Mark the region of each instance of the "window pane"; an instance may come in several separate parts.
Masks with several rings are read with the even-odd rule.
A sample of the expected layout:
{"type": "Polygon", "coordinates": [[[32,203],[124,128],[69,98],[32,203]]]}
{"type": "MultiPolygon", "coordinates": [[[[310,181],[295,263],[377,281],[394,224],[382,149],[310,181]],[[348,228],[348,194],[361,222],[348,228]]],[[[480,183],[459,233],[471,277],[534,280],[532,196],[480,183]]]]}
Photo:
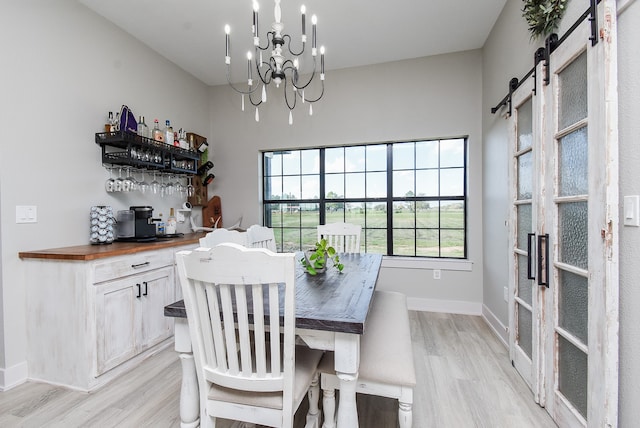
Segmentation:
{"type": "Polygon", "coordinates": [[[345,217],[345,222],[354,224],[359,225],[363,228],[365,227],[365,212],[364,203],[353,202],[346,204],[345,217]]]}
{"type": "Polygon", "coordinates": [[[532,313],[526,309],[523,305],[517,304],[518,318],[518,332],[517,330],[518,335],[517,340],[518,340],[518,344],[528,357],[531,358],[532,356],[532,313]]]}
{"type": "Polygon", "coordinates": [[[452,201],[448,202],[444,201],[440,205],[440,227],[445,228],[464,228],[464,203],[461,201],[452,201]]]}
{"type": "Polygon", "coordinates": [[[308,176],[302,176],[302,199],[318,199],[320,192],[320,175],[310,175],[308,176]]]}
{"type": "Polygon", "coordinates": [[[532,100],[530,97],[526,102],[517,109],[517,131],[518,135],[517,150],[520,151],[532,146],[533,119],[532,110],[532,100]]]}
{"type": "Polygon", "coordinates": [[[517,161],[518,199],[531,199],[532,195],[533,175],[533,152],[530,151],[517,157],[517,161]]]}
{"type": "Polygon", "coordinates": [[[439,229],[419,229],[416,231],[417,235],[417,243],[416,254],[417,256],[436,257],[440,257],[439,246],[439,229]]]}
{"type": "Polygon", "coordinates": [[[315,228],[319,223],[319,204],[301,204],[301,225],[304,227],[310,227],[315,228]]]}
{"type": "Polygon", "coordinates": [[[301,152],[302,156],[302,174],[319,174],[320,171],[319,166],[319,150],[315,149],[316,150],[304,150],[301,152]]]}
{"type": "Polygon", "coordinates": [[[382,202],[371,202],[366,204],[366,228],[385,228],[385,232],[386,234],[387,218],[387,214],[386,203],[382,202]]]}
{"type": "Polygon", "coordinates": [[[440,245],[442,257],[464,257],[464,230],[450,230],[442,229],[440,233],[441,239],[440,245]]]}
{"type": "Polygon", "coordinates": [[[300,174],[300,151],[292,151],[283,153],[282,158],[283,175],[289,175],[300,174]]]}
{"type": "Polygon", "coordinates": [[[563,129],[587,117],[587,56],[585,51],[559,74],[559,129],[563,129]]]}
{"type": "Polygon", "coordinates": [[[358,146],[354,147],[345,147],[345,172],[354,172],[365,171],[365,146],[358,146]]]}
{"type": "Polygon", "coordinates": [[[558,226],[560,234],[559,239],[559,255],[560,261],[580,268],[587,269],[588,265],[588,239],[587,227],[588,211],[587,202],[576,202],[572,203],[563,203],[559,205],[558,212],[558,226]]]}
{"type": "Polygon", "coordinates": [[[282,216],[280,208],[280,204],[265,204],[264,209],[265,215],[265,222],[267,226],[274,227],[282,227],[282,216]]]}
{"type": "Polygon", "coordinates": [[[431,170],[416,170],[416,196],[438,196],[439,192],[438,191],[439,180],[438,182],[439,172],[436,168],[431,170]]]}
{"type": "Polygon", "coordinates": [[[416,225],[421,228],[439,228],[439,203],[431,201],[421,201],[417,202],[416,225]]]}
{"type": "Polygon", "coordinates": [[[326,205],[326,211],[325,213],[326,223],[343,222],[344,220],[345,204],[342,202],[327,202],[326,205]]]}
{"type": "Polygon", "coordinates": [[[449,169],[440,170],[440,196],[460,196],[464,195],[464,169],[460,168],[455,168],[449,169]]]}
{"type": "Polygon", "coordinates": [[[465,165],[464,160],[464,139],[457,139],[453,140],[442,140],[440,143],[440,168],[455,167],[462,167],[465,165]]]}
{"type": "Polygon", "coordinates": [[[533,291],[535,288],[532,280],[528,279],[528,265],[527,267],[528,260],[527,256],[521,254],[517,254],[518,279],[517,290],[517,295],[527,303],[532,306],[533,298],[533,291]]]}
{"type": "Polygon", "coordinates": [[[422,169],[425,168],[438,168],[439,158],[439,141],[435,140],[433,141],[422,141],[416,143],[416,168],[422,169]]]}
{"type": "Polygon", "coordinates": [[[367,172],[366,175],[366,198],[379,198],[387,196],[387,176],[386,172],[367,172]]]}
{"type": "Polygon", "coordinates": [[[365,243],[366,247],[365,251],[371,253],[386,254],[387,252],[387,233],[386,229],[382,230],[378,229],[366,229],[364,235],[365,243]]]}
{"type": "Polygon", "coordinates": [[[265,172],[268,175],[282,175],[282,159],[280,153],[268,152],[264,153],[265,164],[264,162],[265,168],[265,172]]]}
{"type": "Polygon", "coordinates": [[[560,196],[566,196],[583,195],[588,193],[588,144],[587,127],[583,127],[565,136],[558,141],[558,150],[559,174],[558,183],[560,196]]]}
{"type": "Polygon", "coordinates": [[[350,173],[345,175],[345,188],[346,192],[345,197],[348,198],[363,198],[365,195],[365,173],[350,173]]]}
{"type": "Polygon", "coordinates": [[[393,171],[393,196],[398,197],[415,196],[414,189],[414,174],[415,174],[413,170],[406,170],[402,171],[393,171]]]}
{"type": "Polygon", "coordinates": [[[283,192],[282,199],[298,199],[301,197],[300,176],[285,176],[282,180],[283,192]]]}
{"type": "Polygon", "coordinates": [[[367,162],[367,171],[386,171],[387,161],[387,146],[379,144],[377,145],[367,146],[366,150],[367,162]]]}
{"type": "Polygon", "coordinates": [[[415,164],[414,159],[414,143],[397,143],[393,145],[393,170],[409,169],[413,169],[415,164]]]}
{"type": "Polygon", "coordinates": [[[558,334],[558,388],[563,395],[576,407],[582,416],[586,418],[587,413],[588,371],[588,356],[563,337],[558,334]]]}
{"type": "Polygon", "coordinates": [[[394,202],[393,205],[394,208],[393,213],[393,227],[404,228],[415,228],[415,202],[394,202]]]}
{"type": "Polygon", "coordinates": [[[344,197],[344,174],[325,174],[325,197],[329,199],[342,198],[344,197]]]}
{"type": "Polygon", "coordinates": [[[282,177],[265,177],[265,199],[269,200],[272,199],[281,199],[282,193],[282,177]]]}
{"type": "Polygon", "coordinates": [[[517,211],[517,248],[525,251],[528,247],[528,233],[532,233],[532,203],[517,205],[516,209],[517,211]]]}
{"type": "Polygon", "coordinates": [[[344,148],[327,148],[325,151],[325,173],[340,172],[340,173],[344,172],[344,148]]]}
{"type": "Polygon", "coordinates": [[[567,271],[559,270],[558,293],[558,319],[559,326],[563,328],[581,340],[584,344],[588,343],[588,279],[567,271]]]}
{"type": "Polygon", "coordinates": [[[413,229],[397,229],[393,228],[393,249],[394,255],[398,255],[415,256],[415,235],[416,231],[413,229]]]}

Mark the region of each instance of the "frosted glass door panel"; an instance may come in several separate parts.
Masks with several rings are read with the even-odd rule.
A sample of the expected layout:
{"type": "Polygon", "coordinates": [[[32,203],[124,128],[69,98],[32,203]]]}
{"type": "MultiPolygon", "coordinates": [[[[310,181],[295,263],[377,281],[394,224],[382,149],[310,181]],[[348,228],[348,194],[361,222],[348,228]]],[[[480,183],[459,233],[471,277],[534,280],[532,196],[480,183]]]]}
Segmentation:
{"type": "Polygon", "coordinates": [[[518,335],[517,342],[520,347],[531,360],[532,357],[532,315],[530,311],[526,307],[521,304],[517,304],[518,318],[518,335]]]}
{"type": "Polygon", "coordinates": [[[559,187],[559,196],[565,196],[584,195],[588,193],[588,150],[587,127],[583,127],[559,139],[558,151],[559,173],[558,181],[559,187]]]}
{"type": "Polygon", "coordinates": [[[532,304],[532,291],[534,286],[533,281],[527,278],[527,257],[523,255],[518,255],[518,296],[525,302],[530,305],[532,304]]]}
{"type": "Polygon", "coordinates": [[[559,294],[558,299],[558,322],[559,326],[573,335],[586,345],[588,342],[588,283],[587,278],[565,271],[559,271],[558,288],[559,294]]]}
{"type": "Polygon", "coordinates": [[[587,355],[561,336],[558,336],[558,389],[571,403],[579,412],[582,416],[586,418],[587,406],[587,396],[588,362],[587,355]]]}
{"type": "Polygon", "coordinates": [[[573,203],[563,203],[558,205],[558,222],[559,258],[561,262],[584,269],[588,268],[588,230],[587,223],[588,217],[587,206],[587,202],[575,202],[573,203]]]}
{"type": "Polygon", "coordinates": [[[584,52],[559,73],[559,85],[561,89],[559,96],[559,121],[558,128],[561,130],[587,117],[588,110],[587,95],[587,56],[584,52]]]}
{"type": "Polygon", "coordinates": [[[518,121],[517,125],[518,129],[518,145],[517,150],[521,151],[532,146],[533,135],[532,106],[532,100],[530,98],[518,108],[518,121]]]}
{"type": "Polygon", "coordinates": [[[532,204],[521,204],[517,206],[517,248],[523,250],[527,251],[527,245],[528,233],[532,232],[532,204]]]}
{"type": "Polygon", "coordinates": [[[533,157],[533,153],[530,151],[524,154],[523,154],[518,157],[518,199],[530,199],[532,196],[532,170],[533,166],[532,161],[533,157]]]}

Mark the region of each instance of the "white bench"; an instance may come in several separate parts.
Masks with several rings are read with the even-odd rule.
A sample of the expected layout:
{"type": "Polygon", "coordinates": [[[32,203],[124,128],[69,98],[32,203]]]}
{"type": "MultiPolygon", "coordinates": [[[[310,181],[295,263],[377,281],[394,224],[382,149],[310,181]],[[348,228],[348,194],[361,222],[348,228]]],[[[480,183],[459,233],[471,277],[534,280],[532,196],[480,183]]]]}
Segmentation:
{"type": "MultiPolygon", "coordinates": [[[[384,291],[376,291],[365,326],[365,331],[361,339],[360,362],[356,391],[360,393],[397,399],[399,403],[398,419],[400,428],[408,428],[412,426],[412,414],[413,390],[416,384],[416,380],[406,296],[400,293],[384,291]]],[[[324,428],[335,428],[335,390],[339,388],[339,381],[334,370],[334,357],[332,352],[326,352],[318,368],[321,374],[321,387],[323,391],[324,428]]]]}

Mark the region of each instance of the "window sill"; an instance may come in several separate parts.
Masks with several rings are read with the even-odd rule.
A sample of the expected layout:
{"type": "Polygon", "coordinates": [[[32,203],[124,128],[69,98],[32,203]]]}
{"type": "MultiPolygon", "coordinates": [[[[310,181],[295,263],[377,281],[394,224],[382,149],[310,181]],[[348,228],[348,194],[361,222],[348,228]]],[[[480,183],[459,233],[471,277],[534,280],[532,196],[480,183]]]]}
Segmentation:
{"type": "Polygon", "coordinates": [[[382,268],[420,269],[435,269],[453,271],[471,271],[473,267],[473,262],[468,260],[439,259],[427,258],[399,257],[401,256],[383,256],[382,268]]]}

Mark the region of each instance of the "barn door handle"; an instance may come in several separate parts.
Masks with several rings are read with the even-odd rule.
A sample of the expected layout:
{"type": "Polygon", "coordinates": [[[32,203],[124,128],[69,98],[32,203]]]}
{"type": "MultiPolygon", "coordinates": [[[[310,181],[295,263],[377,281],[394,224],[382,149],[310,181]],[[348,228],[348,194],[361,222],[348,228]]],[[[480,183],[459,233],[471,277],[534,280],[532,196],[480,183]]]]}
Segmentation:
{"type": "Polygon", "coordinates": [[[544,286],[549,287],[548,277],[549,271],[548,258],[549,260],[549,236],[548,234],[538,235],[538,246],[537,250],[538,268],[538,286],[544,286]]]}
{"type": "Polygon", "coordinates": [[[533,259],[532,254],[533,246],[535,241],[532,241],[532,238],[535,238],[536,233],[528,233],[527,236],[527,279],[531,280],[535,279],[535,275],[532,263],[533,259]]]}

